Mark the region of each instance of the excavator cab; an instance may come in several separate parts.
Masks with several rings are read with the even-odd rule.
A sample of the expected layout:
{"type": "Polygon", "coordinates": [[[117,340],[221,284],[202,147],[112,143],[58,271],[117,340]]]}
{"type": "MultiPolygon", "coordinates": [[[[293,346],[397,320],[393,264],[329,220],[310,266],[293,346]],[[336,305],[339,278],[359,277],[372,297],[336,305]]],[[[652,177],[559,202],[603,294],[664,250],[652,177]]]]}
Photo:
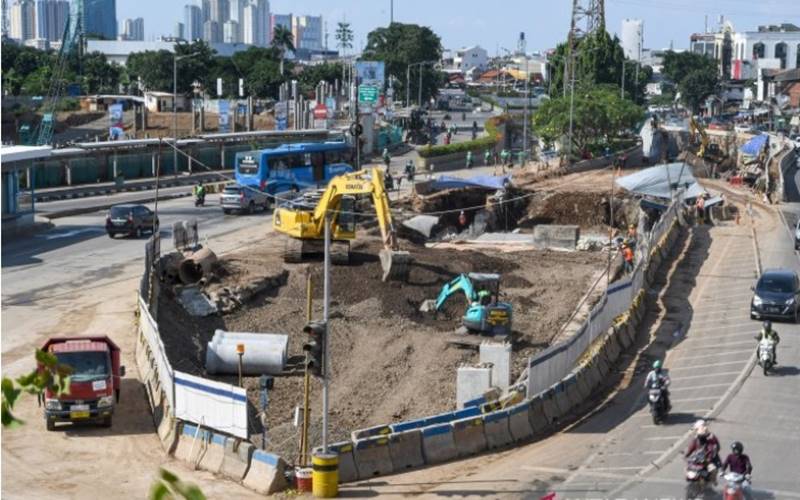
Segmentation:
{"type": "Polygon", "coordinates": [[[495,273],[469,273],[460,275],[444,285],[436,300],[426,300],[420,307],[420,312],[434,312],[440,310],[449,297],[459,292],[463,292],[467,301],[467,308],[462,319],[462,325],[468,331],[484,335],[505,336],[511,334],[513,312],[511,304],[500,301],[500,275],[495,273]]]}

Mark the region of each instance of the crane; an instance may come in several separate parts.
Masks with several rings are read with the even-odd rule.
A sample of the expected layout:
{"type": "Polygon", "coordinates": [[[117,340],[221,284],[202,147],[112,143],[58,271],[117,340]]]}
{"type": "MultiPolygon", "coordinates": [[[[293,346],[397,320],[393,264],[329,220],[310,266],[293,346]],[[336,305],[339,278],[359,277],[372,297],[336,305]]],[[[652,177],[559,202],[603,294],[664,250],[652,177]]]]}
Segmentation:
{"type": "Polygon", "coordinates": [[[355,214],[355,202],[357,196],[371,196],[381,232],[384,247],[380,252],[380,259],[383,272],[382,280],[407,278],[410,259],[409,252],[400,250],[390,210],[388,194],[385,189],[381,170],[372,168],[337,176],[331,180],[315,207],[297,203],[290,203],[276,208],[273,218],[273,228],[278,232],[288,236],[284,252],[284,261],[288,263],[302,262],[305,256],[314,253],[320,253],[323,249],[326,218],[330,218],[331,228],[331,259],[334,264],[347,264],[350,260],[350,241],[356,239],[355,214]]]}

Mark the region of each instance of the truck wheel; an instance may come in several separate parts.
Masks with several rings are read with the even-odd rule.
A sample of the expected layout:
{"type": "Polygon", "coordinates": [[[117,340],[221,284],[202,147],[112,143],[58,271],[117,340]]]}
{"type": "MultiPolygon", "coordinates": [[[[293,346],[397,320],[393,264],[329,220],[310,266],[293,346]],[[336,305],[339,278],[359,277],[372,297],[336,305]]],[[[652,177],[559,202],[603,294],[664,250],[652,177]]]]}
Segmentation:
{"type": "Polygon", "coordinates": [[[112,418],[113,417],[109,416],[103,419],[101,423],[101,426],[105,428],[109,428],[112,427],[112,418]]]}
{"type": "Polygon", "coordinates": [[[231,212],[231,210],[227,209],[223,209],[223,213],[227,215],[229,215],[231,212]]]}
{"type": "Polygon", "coordinates": [[[254,214],[255,212],[255,202],[251,200],[248,205],[248,213],[250,214],[254,214]]]}
{"type": "Polygon", "coordinates": [[[46,430],[49,431],[54,431],[55,429],[55,422],[49,419],[46,419],[46,430]]]}

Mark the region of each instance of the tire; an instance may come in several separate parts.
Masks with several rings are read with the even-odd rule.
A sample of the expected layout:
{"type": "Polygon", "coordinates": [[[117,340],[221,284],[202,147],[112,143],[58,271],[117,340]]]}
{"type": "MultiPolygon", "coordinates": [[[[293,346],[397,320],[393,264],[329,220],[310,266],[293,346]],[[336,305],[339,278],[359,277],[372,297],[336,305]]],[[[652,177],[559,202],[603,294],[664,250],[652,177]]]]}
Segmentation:
{"type": "Polygon", "coordinates": [[[796,307],[794,311],[794,314],[792,319],[793,323],[798,324],[796,323],[800,322],[800,312],[797,307],[796,307]]]}
{"type": "Polygon", "coordinates": [[[250,214],[254,214],[255,212],[255,202],[251,200],[248,205],[248,213],[250,214]]]}
{"type": "Polygon", "coordinates": [[[115,234],[113,233],[108,233],[109,238],[114,239],[115,239],[115,234]]]}
{"type": "Polygon", "coordinates": [[[55,422],[49,419],[46,419],[46,430],[51,432],[54,431],[55,431],[55,422]]]}
{"type": "Polygon", "coordinates": [[[231,214],[231,210],[227,209],[223,209],[223,213],[226,215],[227,215],[231,214]]]}
{"type": "Polygon", "coordinates": [[[137,238],[141,238],[143,234],[143,231],[141,227],[139,226],[137,226],[134,232],[135,237],[137,238]]]}
{"type": "Polygon", "coordinates": [[[111,428],[112,426],[112,416],[108,416],[110,417],[105,417],[102,421],[100,425],[104,428],[111,428]]]}

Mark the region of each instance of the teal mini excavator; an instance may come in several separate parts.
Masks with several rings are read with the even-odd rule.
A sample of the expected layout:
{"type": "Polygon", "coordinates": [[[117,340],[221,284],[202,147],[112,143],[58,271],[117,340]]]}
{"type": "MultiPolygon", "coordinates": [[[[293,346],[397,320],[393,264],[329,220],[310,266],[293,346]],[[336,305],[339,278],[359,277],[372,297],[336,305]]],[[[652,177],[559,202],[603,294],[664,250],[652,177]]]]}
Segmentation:
{"type": "Polygon", "coordinates": [[[499,302],[499,293],[500,275],[493,273],[469,273],[460,275],[444,285],[436,300],[425,301],[420,309],[424,312],[433,311],[439,311],[451,295],[463,292],[467,300],[467,309],[462,319],[462,325],[470,332],[484,335],[501,336],[510,335],[512,330],[512,306],[508,302],[499,302]]]}

